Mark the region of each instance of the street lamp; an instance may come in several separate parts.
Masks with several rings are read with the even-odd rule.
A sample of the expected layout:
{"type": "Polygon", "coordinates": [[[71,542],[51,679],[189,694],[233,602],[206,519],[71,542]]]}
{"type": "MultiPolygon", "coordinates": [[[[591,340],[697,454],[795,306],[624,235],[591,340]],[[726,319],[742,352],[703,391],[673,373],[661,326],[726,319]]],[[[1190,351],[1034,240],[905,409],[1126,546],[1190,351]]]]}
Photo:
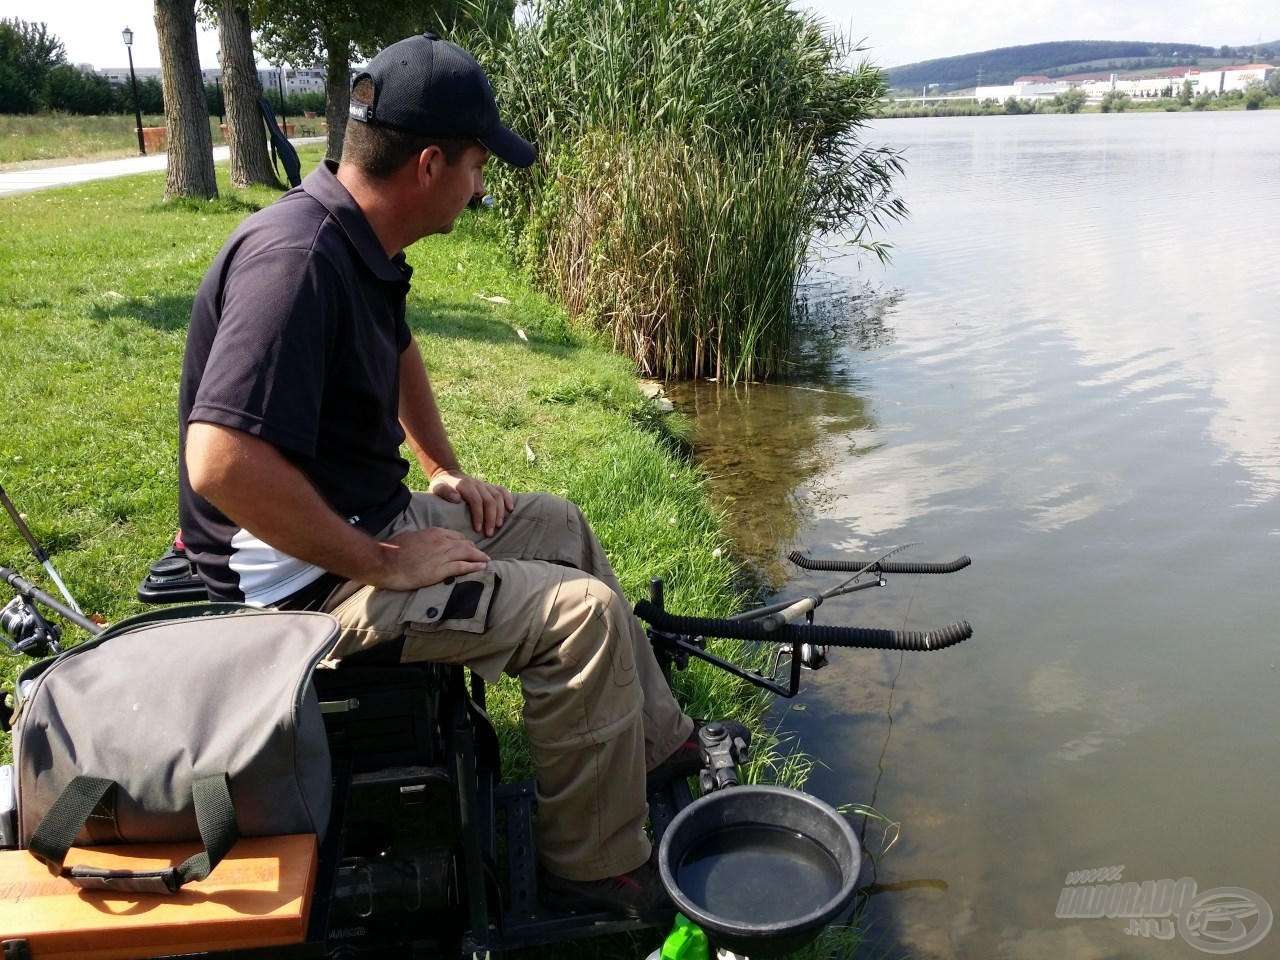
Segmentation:
{"type": "Polygon", "coordinates": [[[222,54],[220,49],[216,53],[218,68],[215,79],[217,98],[217,109],[218,119],[220,126],[224,123],[224,105],[221,80],[222,60],[222,54]]]}
{"type": "Polygon", "coordinates": [[[128,53],[129,66],[133,101],[134,101],[137,136],[139,149],[141,156],[146,154],[140,111],[136,81],[131,51],[131,47],[133,40],[133,31],[126,26],[122,32],[122,37],[128,53]]]}
{"type": "Polygon", "coordinates": [[[277,80],[281,103],[281,131],[287,138],[287,121],[285,101],[284,68],[282,63],[278,69],[277,80]]]}

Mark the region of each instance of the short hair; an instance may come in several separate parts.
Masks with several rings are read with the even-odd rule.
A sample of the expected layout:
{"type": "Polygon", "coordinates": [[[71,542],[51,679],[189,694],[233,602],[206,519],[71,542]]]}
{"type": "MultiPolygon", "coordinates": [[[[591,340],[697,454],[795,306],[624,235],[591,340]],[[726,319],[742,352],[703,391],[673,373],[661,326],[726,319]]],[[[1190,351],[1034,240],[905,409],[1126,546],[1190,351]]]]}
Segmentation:
{"type": "MultiPolygon", "coordinates": [[[[448,165],[455,165],[469,147],[477,145],[479,141],[442,138],[400,131],[355,120],[347,122],[342,153],[342,162],[357,167],[374,179],[385,180],[430,146],[438,146],[448,165]]],[[[352,90],[351,99],[358,103],[368,104],[373,102],[373,80],[367,76],[361,78],[352,90]]]]}

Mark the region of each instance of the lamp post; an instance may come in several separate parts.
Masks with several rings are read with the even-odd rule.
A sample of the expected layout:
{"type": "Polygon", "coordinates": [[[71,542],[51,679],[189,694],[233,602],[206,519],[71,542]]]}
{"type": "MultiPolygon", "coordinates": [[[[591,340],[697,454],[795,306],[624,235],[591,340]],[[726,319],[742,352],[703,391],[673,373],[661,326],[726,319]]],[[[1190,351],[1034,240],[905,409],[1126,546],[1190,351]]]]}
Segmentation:
{"type": "Polygon", "coordinates": [[[282,63],[278,69],[277,80],[281,103],[281,131],[287,138],[287,120],[285,102],[284,68],[282,63]]]}
{"type": "Polygon", "coordinates": [[[135,109],[136,128],[139,149],[141,156],[146,153],[142,127],[136,80],[132,58],[131,47],[133,40],[133,31],[126,26],[122,32],[122,37],[128,53],[130,76],[133,100],[135,109]]]}
{"type": "Polygon", "coordinates": [[[215,76],[215,80],[217,97],[217,113],[220,126],[224,123],[224,105],[221,81],[221,70],[222,54],[220,49],[216,54],[216,58],[218,63],[218,70],[215,76]]]}

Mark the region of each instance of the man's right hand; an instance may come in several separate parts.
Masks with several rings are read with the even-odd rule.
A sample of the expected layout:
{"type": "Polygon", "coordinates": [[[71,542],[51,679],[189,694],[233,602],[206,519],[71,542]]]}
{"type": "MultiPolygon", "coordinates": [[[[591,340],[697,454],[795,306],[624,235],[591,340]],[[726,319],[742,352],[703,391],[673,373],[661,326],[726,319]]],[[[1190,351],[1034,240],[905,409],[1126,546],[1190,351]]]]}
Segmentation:
{"type": "Polygon", "coordinates": [[[482,571],[487,567],[489,557],[464,535],[452,530],[436,527],[429,527],[421,530],[406,532],[381,543],[387,565],[374,586],[394,590],[409,590],[436,584],[444,579],[482,571]]]}

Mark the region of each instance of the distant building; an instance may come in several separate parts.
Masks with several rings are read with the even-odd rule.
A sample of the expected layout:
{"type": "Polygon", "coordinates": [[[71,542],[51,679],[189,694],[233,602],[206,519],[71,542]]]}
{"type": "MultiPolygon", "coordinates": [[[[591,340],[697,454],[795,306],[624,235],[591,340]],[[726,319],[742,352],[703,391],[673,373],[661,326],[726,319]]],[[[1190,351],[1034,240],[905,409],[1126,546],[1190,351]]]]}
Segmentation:
{"type": "Polygon", "coordinates": [[[258,69],[259,80],[265,90],[279,92],[282,78],[285,95],[308,93],[323,93],[325,89],[325,71],[320,67],[302,68],[288,68],[268,67],[258,69]]]}
{"type": "MultiPolygon", "coordinates": [[[[320,67],[283,69],[283,85],[286,96],[303,93],[325,93],[325,71],[320,67]]],[[[257,72],[259,82],[263,90],[280,92],[282,68],[277,67],[260,67],[257,72]]],[[[126,66],[93,71],[105,78],[113,86],[129,83],[129,68],[126,66]]],[[[201,69],[202,82],[206,85],[215,85],[221,81],[223,71],[219,68],[201,69]]],[[[151,78],[161,82],[161,68],[135,68],[134,73],[139,81],[151,78]]]]}
{"type": "Polygon", "coordinates": [[[1011,96],[1021,100],[1051,99],[1074,87],[1084,91],[1089,100],[1099,101],[1109,92],[1122,93],[1135,98],[1156,98],[1167,95],[1178,96],[1184,83],[1189,82],[1194,95],[1206,92],[1215,95],[1244,89],[1252,82],[1264,83],[1276,68],[1269,64],[1241,64],[1221,67],[1215,70],[1201,70],[1193,68],[1177,68],[1154,75],[1121,77],[1113,73],[1097,73],[1081,74],[1052,79],[1041,76],[1020,77],[1011,85],[976,87],[975,99],[1005,101],[1011,96]]]}
{"type": "Polygon", "coordinates": [[[978,100],[994,99],[1003,102],[1012,96],[1020,100],[1050,99],[1069,90],[1073,84],[1063,79],[1053,80],[1047,77],[1023,77],[1017,79],[1013,84],[996,86],[980,86],[976,88],[974,96],[978,100]]]}
{"type": "MultiPolygon", "coordinates": [[[[122,67],[106,68],[94,71],[99,75],[104,77],[113,86],[127,85],[130,80],[130,71],[128,65],[122,67]]],[[[134,74],[139,81],[154,79],[160,83],[161,72],[160,68],[150,68],[141,67],[133,69],[134,74]]]]}

